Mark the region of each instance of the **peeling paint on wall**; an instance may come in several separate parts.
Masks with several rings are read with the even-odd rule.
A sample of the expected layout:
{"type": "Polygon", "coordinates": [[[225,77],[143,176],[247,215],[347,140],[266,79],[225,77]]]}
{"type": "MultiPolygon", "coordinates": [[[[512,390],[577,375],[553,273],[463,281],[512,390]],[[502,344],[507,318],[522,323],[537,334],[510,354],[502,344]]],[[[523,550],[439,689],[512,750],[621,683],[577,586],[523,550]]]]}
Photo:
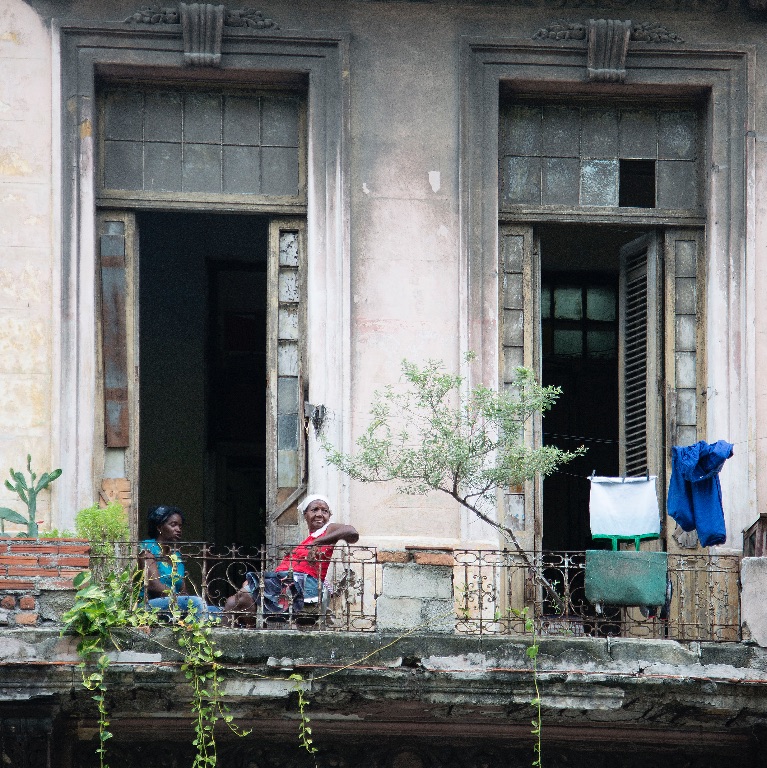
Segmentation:
{"type": "Polygon", "coordinates": [[[11,176],[17,176],[32,174],[32,169],[28,162],[21,157],[14,151],[6,150],[0,153],[0,175],[11,176]]]}
{"type": "Polygon", "coordinates": [[[439,171],[430,171],[428,174],[429,182],[434,193],[438,192],[441,186],[441,175],[439,171]]]}

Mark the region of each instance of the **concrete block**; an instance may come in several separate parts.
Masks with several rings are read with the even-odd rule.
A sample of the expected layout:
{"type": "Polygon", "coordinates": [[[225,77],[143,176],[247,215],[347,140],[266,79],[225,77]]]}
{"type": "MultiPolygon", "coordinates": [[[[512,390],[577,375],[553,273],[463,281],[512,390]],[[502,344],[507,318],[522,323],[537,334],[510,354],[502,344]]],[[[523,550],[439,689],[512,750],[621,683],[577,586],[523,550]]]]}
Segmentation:
{"type": "Polygon", "coordinates": [[[741,611],[743,635],[760,646],[767,647],[767,614],[764,610],[764,596],[767,592],[767,557],[754,557],[752,558],[743,558],[741,565],[741,581],[742,585],[741,602],[741,611]]]}
{"type": "Polygon", "coordinates": [[[440,600],[435,600],[423,601],[422,612],[422,624],[425,624],[424,631],[429,632],[452,633],[455,629],[455,605],[452,599],[444,599],[440,600]]]}
{"type": "Polygon", "coordinates": [[[419,627],[421,632],[428,633],[436,632],[443,633],[453,633],[455,625],[454,605],[452,599],[421,599],[409,597],[393,598],[380,596],[377,603],[377,630],[382,631],[398,631],[409,630],[419,627]]]}
{"type": "Polygon", "coordinates": [[[433,566],[410,564],[386,563],[383,567],[383,594],[388,597],[400,597],[453,599],[452,567],[442,566],[433,566]]]}
{"type": "Polygon", "coordinates": [[[392,631],[412,629],[420,624],[423,604],[423,600],[409,597],[388,597],[382,594],[377,601],[377,617],[376,626],[379,631],[392,631]]]}
{"type": "Polygon", "coordinates": [[[72,590],[61,590],[51,591],[45,590],[40,593],[38,601],[38,609],[41,618],[45,621],[60,621],[62,614],[69,610],[73,607],[75,600],[75,592],[72,590]]]}

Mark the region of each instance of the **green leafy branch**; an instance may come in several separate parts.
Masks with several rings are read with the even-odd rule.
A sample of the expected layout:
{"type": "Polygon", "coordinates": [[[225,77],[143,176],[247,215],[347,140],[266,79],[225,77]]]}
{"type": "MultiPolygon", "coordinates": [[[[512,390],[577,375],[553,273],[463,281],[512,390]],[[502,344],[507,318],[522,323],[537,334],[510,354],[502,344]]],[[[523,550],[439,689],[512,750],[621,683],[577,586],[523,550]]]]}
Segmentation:
{"type": "Polygon", "coordinates": [[[312,729],[310,725],[310,719],[306,712],[306,709],[310,703],[305,694],[303,686],[304,679],[302,675],[298,674],[293,674],[288,678],[295,683],[294,689],[298,698],[297,702],[299,711],[299,727],[298,738],[300,747],[311,755],[317,766],[315,754],[319,751],[313,744],[312,733],[312,729]]]}
{"type": "Polygon", "coordinates": [[[550,409],[562,392],[559,388],[541,386],[530,369],[517,368],[512,385],[503,392],[481,385],[469,390],[464,377],[445,372],[442,362],[430,360],[422,367],[406,360],[402,364],[404,388],[387,387],[375,393],[370,424],[356,442],[356,454],[344,454],[325,441],[323,445],[329,463],[353,479],[363,482],[397,482],[399,493],[421,495],[433,491],[445,493],[500,533],[515,550],[555,605],[561,606],[561,598],[544,574],[524,550],[513,530],[497,521],[497,491],[520,485],[540,475],[545,476],[585,451],[582,447],[574,451],[564,451],[553,446],[531,447],[525,439],[532,418],[550,409]]]}
{"type": "Polygon", "coordinates": [[[185,658],[181,666],[192,689],[192,709],[194,714],[195,737],[192,744],[197,748],[192,768],[204,768],[217,765],[217,753],[215,735],[215,724],[221,719],[232,732],[239,736],[246,736],[252,731],[240,729],[223,701],[219,660],[223,652],[216,649],[212,634],[212,622],[209,618],[196,616],[193,610],[184,617],[177,616],[172,629],[185,658]]]}
{"type": "Polygon", "coordinates": [[[535,716],[531,723],[532,728],[531,733],[535,738],[533,749],[535,757],[531,765],[535,768],[542,768],[542,729],[541,696],[539,686],[537,660],[539,652],[539,643],[536,624],[534,618],[529,615],[529,609],[526,607],[520,610],[511,609],[513,614],[524,619],[525,631],[532,634],[532,642],[526,650],[526,655],[533,663],[533,679],[535,694],[534,698],[529,702],[535,709],[535,716]]]}
{"type": "Polygon", "coordinates": [[[37,509],[37,496],[62,474],[62,469],[57,469],[45,473],[37,480],[37,474],[31,469],[31,455],[27,454],[27,469],[30,476],[28,481],[22,472],[10,469],[11,480],[6,479],[4,485],[8,490],[17,494],[21,500],[27,507],[27,517],[7,507],[0,507],[0,534],[5,532],[5,522],[27,526],[27,532],[19,534],[35,538],[38,537],[38,524],[36,519],[37,509]]]}

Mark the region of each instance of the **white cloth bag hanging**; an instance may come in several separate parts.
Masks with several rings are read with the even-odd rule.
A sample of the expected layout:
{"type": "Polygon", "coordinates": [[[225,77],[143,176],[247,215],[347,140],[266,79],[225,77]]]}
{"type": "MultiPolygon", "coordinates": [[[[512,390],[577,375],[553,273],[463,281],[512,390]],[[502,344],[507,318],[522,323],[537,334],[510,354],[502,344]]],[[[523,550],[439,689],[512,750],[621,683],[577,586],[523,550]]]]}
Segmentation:
{"type": "Polygon", "coordinates": [[[656,476],[632,478],[608,477],[592,476],[591,480],[590,501],[590,523],[592,536],[596,538],[614,538],[657,537],[660,533],[660,517],[656,489],[656,476]]]}

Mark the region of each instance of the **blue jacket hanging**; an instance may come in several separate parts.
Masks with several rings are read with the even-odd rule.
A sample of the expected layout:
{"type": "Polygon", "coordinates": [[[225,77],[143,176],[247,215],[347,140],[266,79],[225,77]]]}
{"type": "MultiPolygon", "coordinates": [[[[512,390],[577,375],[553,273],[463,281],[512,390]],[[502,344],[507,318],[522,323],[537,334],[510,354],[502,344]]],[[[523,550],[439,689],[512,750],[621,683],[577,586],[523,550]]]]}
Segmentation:
{"type": "Polygon", "coordinates": [[[690,446],[672,448],[672,472],[668,493],[667,509],[670,516],[686,531],[696,529],[701,545],[707,547],[723,544],[726,540],[726,534],[719,473],[724,463],[733,453],[733,445],[723,440],[710,444],[702,441],[690,446]]]}

